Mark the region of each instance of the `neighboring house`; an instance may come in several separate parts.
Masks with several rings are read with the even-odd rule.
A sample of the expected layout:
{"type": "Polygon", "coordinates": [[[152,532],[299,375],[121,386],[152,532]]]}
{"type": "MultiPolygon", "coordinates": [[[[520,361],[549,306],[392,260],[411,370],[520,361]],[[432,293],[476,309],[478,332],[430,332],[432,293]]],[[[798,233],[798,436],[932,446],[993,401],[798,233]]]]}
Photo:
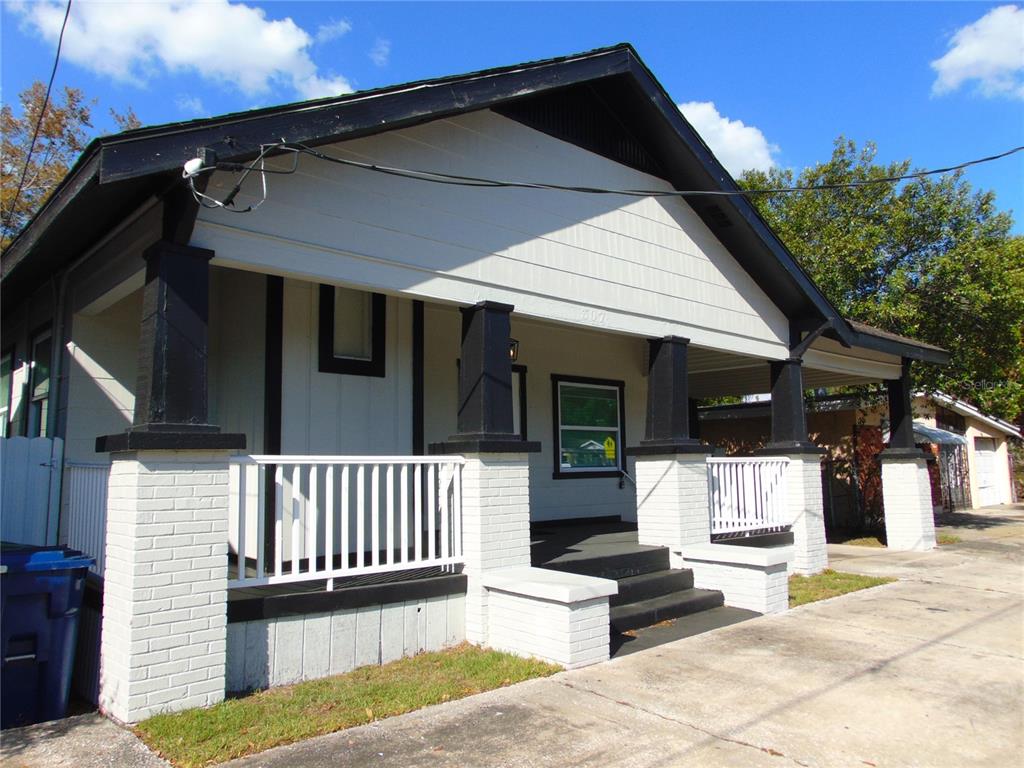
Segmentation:
{"type": "MultiPolygon", "coordinates": [[[[1022,437],[1015,425],[983,413],[973,406],[940,393],[930,394],[916,393],[912,401],[915,443],[934,455],[936,461],[931,464],[933,506],[940,510],[968,509],[1014,502],[1009,440],[1022,437]]],[[[866,516],[870,522],[872,504],[877,504],[881,515],[880,470],[878,455],[887,440],[888,416],[886,405],[866,402],[852,396],[818,396],[808,400],[808,427],[811,440],[827,452],[824,477],[826,519],[836,528],[859,527],[866,516]]],[[[706,407],[700,410],[700,437],[728,454],[755,451],[770,440],[770,404],[754,401],[730,405],[706,407]]]]}
{"type": "Polygon", "coordinates": [[[818,452],[807,436],[803,388],[885,383],[898,413],[883,472],[895,504],[890,545],[924,549],[934,545],[925,463],[911,436],[909,360],[944,365],[946,351],[843,319],[742,195],[737,186],[634,52],[626,45],[583,54],[326,99],[126,132],[94,141],[41,211],[2,257],[3,333],[12,434],[60,436],[67,447],[61,539],[102,556],[100,704],[122,721],[219,700],[229,690],[314,677],[466,639],[578,666],[608,658],[608,626],[678,614],[686,602],[663,592],[698,587],[699,597],[764,611],[785,610],[786,569],[812,573],[826,566],[818,452]],[[772,456],[714,460],[690,432],[696,398],[756,393],[772,390],[772,456]],[[593,519],[634,522],[635,540],[603,559],[560,559],[531,549],[531,524],[593,519]],[[793,546],[777,550],[710,544],[712,537],[789,529],[793,546]],[[535,182],[659,194],[588,194],[531,187],[535,182]],[[441,185],[352,163],[447,175],[441,185]],[[265,145],[278,145],[262,165],[254,160],[265,145]],[[501,181],[456,183],[451,175],[501,181]]]}

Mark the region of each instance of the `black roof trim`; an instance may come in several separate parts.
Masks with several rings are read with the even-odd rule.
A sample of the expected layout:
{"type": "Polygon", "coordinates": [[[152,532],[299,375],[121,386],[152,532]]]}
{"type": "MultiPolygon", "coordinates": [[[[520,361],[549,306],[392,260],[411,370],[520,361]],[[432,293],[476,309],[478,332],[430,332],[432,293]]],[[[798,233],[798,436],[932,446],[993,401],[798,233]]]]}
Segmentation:
{"type": "MultiPolygon", "coordinates": [[[[315,145],[365,136],[491,107],[577,85],[597,83],[627,84],[631,95],[624,95],[651,129],[647,136],[675,164],[668,181],[695,189],[740,191],[738,186],[687,120],[629,43],[568,56],[406,84],[341,96],[133,130],[92,141],[53,195],[8,248],[0,264],[0,277],[4,282],[38,245],[48,255],[28,272],[53,270],[70,257],[71,248],[86,249],[108,222],[74,209],[73,200],[89,199],[89,209],[111,216],[133,196],[158,193],[180,178],[180,168],[203,147],[215,149],[220,160],[243,160],[256,154],[260,143],[278,139],[315,145]],[[85,230],[77,243],[68,241],[65,233],[78,224],[85,230]],[[48,230],[58,223],[64,238],[48,230]],[[678,152],[680,140],[690,154],[678,152]]],[[[814,315],[832,322],[832,334],[846,345],[852,344],[937,363],[948,360],[911,340],[899,341],[853,330],[805,272],[745,196],[720,197],[710,206],[705,198],[687,200],[718,236],[728,238],[743,267],[764,287],[790,317],[814,315]]]]}

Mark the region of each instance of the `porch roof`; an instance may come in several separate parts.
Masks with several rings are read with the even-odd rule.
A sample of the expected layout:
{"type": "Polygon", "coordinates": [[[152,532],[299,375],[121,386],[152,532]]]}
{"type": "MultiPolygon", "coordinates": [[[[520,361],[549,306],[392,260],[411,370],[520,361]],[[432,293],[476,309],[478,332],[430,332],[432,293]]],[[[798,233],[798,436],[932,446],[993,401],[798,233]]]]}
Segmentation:
{"type": "MultiPolygon", "coordinates": [[[[204,147],[216,150],[218,161],[238,163],[254,157],[261,143],[285,140],[313,146],[385,132],[480,109],[493,109],[524,124],[669,181],[675,188],[699,191],[740,191],[738,186],[628,43],[585,53],[321,99],[191,121],[148,127],[96,139],[90,144],[52,196],[5,252],[0,264],[4,300],[22,295],[87,249],[146,201],[158,198],[181,184],[181,167],[204,147]],[[554,118],[574,111],[575,125],[554,118]]],[[[935,363],[948,363],[948,353],[933,346],[846,321],[818,289],[746,197],[738,195],[711,197],[696,195],[684,199],[784,314],[810,328],[830,323],[825,335],[842,343],[935,363]]]]}

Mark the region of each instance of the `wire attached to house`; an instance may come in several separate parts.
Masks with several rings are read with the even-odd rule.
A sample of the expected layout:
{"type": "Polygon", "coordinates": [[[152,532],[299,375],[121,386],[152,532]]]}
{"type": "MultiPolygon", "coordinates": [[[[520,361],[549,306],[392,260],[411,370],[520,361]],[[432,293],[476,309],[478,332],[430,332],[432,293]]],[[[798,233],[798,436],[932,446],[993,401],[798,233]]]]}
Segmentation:
{"type": "Polygon", "coordinates": [[[972,160],[946,167],[919,171],[901,175],[821,185],[738,190],[664,190],[622,189],[538,182],[504,180],[373,164],[330,155],[301,143],[282,141],[274,144],[261,144],[258,157],[247,165],[232,163],[217,163],[208,167],[197,167],[190,173],[187,165],[183,175],[191,180],[200,173],[216,170],[238,171],[243,174],[232,190],[222,202],[197,192],[193,183],[193,192],[205,207],[218,207],[235,212],[249,212],[259,207],[266,199],[266,173],[286,174],[296,173],[299,155],[307,155],[326,162],[418,181],[467,187],[528,189],[636,197],[726,197],[798,193],[858,188],[882,184],[889,184],[962,170],[969,167],[1002,159],[1024,150],[1024,144],[997,154],[972,160]],[[255,205],[242,210],[231,207],[245,180],[258,164],[263,182],[263,198],[255,205]],[[289,152],[293,154],[293,167],[286,169],[272,169],[264,167],[267,156],[278,152],[289,152]]]}
{"type": "Polygon", "coordinates": [[[38,114],[18,185],[11,204],[5,225],[9,225],[13,220],[17,210],[17,204],[23,191],[29,167],[41,127],[48,108],[52,88],[60,59],[63,39],[69,18],[72,0],[67,0],[65,12],[59,35],[57,47],[41,110],[38,114]]]}

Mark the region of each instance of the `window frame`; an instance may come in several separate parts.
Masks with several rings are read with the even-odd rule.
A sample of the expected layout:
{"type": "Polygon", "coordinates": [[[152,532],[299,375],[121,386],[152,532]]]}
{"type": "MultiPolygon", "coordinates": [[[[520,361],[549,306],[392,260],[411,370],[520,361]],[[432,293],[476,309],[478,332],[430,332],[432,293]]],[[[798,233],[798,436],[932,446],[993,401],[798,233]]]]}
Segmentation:
{"type": "Polygon", "coordinates": [[[13,422],[11,418],[12,414],[12,406],[14,394],[14,383],[17,359],[16,354],[16,345],[12,344],[7,348],[0,350],[0,359],[10,356],[11,364],[9,375],[10,379],[7,401],[3,403],[0,403],[0,407],[4,412],[0,426],[0,437],[8,437],[12,436],[13,422]]]}
{"type": "Polygon", "coordinates": [[[624,448],[626,440],[625,382],[618,380],[559,374],[552,374],[553,472],[552,479],[620,478],[625,469],[624,464],[624,448]],[[566,470],[561,467],[561,420],[559,391],[561,384],[590,386],[597,388],[613,389],[617,390],[618,408],[618,431],[619,439],[616,448],[616,465],[614,469],[604,468],[592,469],[582,468],[566,470]]]}
{"type": "Polygon", "coordinates": [[[23,425],[23,431],[24,435],[31,438],[38,437],[48,437],[47,430],[50,405],[49,401],[53,390],[52,370],[53,352],[53,329],[51,324],[47,323],[38,327],[29,337],[29,369],[25,384],[25,415],[23,425]],[[50,341],[50,359],[45,361],[48,371],[48,385],[45,397],[35,397],[36,379],[36,350],[39,343],[48,337],[50,341]],[[36,404],[46,402],[45,408],[39,405],[39,413],[36,415],[36,404]]]}
{"type": "Polygon", "coordinates": [[[335,291],[338,286],[321,284],[319,295],[319,372],[326,373],[384,378],[386,374],[385,358],[386,354],[386,322],[387,302],[385,294],[371,293],[371,359],[354,358],[334,355],[334,325],[335,313],[334,309],[335,291]]]}

